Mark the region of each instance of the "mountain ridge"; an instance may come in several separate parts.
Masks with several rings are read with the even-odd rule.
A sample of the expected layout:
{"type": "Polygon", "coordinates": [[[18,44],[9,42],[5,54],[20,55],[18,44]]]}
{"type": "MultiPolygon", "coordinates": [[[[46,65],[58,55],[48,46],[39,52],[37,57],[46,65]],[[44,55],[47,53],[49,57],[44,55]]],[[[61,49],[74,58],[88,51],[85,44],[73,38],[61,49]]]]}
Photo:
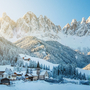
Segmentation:
{"type": "Polygon", "coordinates": [[[34,36],[40,39],[47,41],[57,41],[62,44],[66,46],[68,46],[73,49],[76,50],[78,49],[79,50],[78,48],[82,48],[81,52],[86,51],[82,49],[87,48],[87,52],[84,53],[88,54],[86,53],[90,52],[89,40],[90,36],[90,16],[87,20],[84,18],[83,17],[81,22],[76,20],[77,19],[73,19],[70,25],[69,23],[65,25],[63,29],[60,29],[62,28],[58,25],[55,25],[52,21],[45,16],[44,17],[41,15],[38,17],[33,13],[29,11],[30,12],[28,12],[21,18],[20,18],[15,22],[11,19],[10,18],[10,17],[5,14],[7,13],[3,13],[2,19],[1,17],[0,20],[0,36],[2,36],[8,40],[12,42],[14,42],[24,37],[29,36],[34,36]]]}
{"type": "Polygon", "coordinates": [[[28,36],[26,37],[25,37],[21,39],[14,43],[15,45],[19,47],[27,50],[30,54],[30,56],[37,57],[42,59],[47,60],[50,62],[54,63],[55,64],[61,64],[59,63],[65,64],[69,64],[67,63],[77,65],[79,67],[83,67],[87,65],[90,61],[89,62],[89,58],[88,58],[84,55],[77,52],[71,49],[70,48],[63,45],[56,41],[44,41],[32,36],[28,36]]]}

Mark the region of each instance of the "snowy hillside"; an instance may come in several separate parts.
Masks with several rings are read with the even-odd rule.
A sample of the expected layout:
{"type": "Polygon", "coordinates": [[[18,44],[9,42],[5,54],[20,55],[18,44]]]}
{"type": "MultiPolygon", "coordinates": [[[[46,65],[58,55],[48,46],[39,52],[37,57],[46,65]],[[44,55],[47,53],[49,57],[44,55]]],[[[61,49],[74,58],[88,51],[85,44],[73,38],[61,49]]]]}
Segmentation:
{"type": "Polygon", "coordinates": [[[88,54],[89,56],[90,48],[90,43],[89,45],[90,40],[90,36],[84,36],[80,37],[73,35],[66,35],[62,33],[60,33],[60,40],[57,41],[66,46],[68,46],[73,49],[76,50],[80,51],[85,54],[88,54]]]}
{"type": "Polygon", "coordinates": [[[29,54],[28,51],[27,51],[16,46],[15,45],[4,38],[2,37],[0,37],[0,64],[9,64],[15,61],[19,54],[20,53],[26,54],[25,53],[29,54]]]}
{"type": "MultiPolygon", "coordinates": [[[[59,64],[54,64],[42,59],[33,57],[27,55],[21,54],[19,54],[22,59],[24,57],[28,59],[29,58],[33,61],[38,62],[43,65],[48,66],[50,66],[50,68],[52,71],[53,67],[57,67],[58,65],[59,64]]],[[[29,61],[24,61],[24,63],[28,63],[29,66],[29,61]]]]}
{"type": "Polygon", "coordinates": [[[79,67],[83,67],[87,65],[89,63],[90,63],[89,57],[88,59],[85,55],[81,54],[80,53],[75,51],[70,48],[63,45],[56,41],[43,41],[35,37],[29,36],[24,38],[23,38],[14,43],[15,45],[19,47],[27,50],[30,54],[30,56],[40,58],[46,60],[55,64],[62,64],[60,63],[65,64],[69,64],[67,63],[77,65],[79,67]]]}

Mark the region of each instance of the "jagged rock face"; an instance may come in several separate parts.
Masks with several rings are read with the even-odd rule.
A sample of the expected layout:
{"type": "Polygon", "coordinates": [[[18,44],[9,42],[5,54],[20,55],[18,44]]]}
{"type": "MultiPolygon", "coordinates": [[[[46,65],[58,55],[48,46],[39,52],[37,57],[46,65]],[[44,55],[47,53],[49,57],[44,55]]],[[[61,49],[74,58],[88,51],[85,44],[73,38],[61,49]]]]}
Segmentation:
{"type": "Polygon", "coordinates": [[[90,70],[90,64],[89,64],[82,69],[86,70],[90,70]]]}
{"type": "Polygon", "coordinates": [[[21,48],[28,50],[29,53],[30,51],[30,55],[34,57],[37,57],[42,59],[47,60],[53,63],[59,64],[63,63],[64,64],[69,64],[67,63],[74,64],[75,64],[79,67],[83,67],[87,65],[90,61],[89,62],[90,58],[88,60],[86,56],[77,52],[73,50],[68,47],[65,46],[61,44],[56,41],[43,41],[39,39],[38,39],[35,37],[28,36],[28,37],[23,38],[14,43],[15,45],[21,48]]]}
{"type": "Polygon", "coordinates": [[[35,36],[39,38],[39,36],[41,40],[41,38],[56,39],[54,40],[60,39],[59,33],[63,32],[64,33],[68,35],[73,35],[80,36],[80,37],[85,35],[89,36],[90,34],[90,16],[86,21],[85,18],[84,19],[83,17],[81,22],[76,21],[76,19],[73,19],[70,26],[70,24],[67,24],[61,31],[61,27],[58,25],[56,25],[52,22],[45,16],[44,17],[41,15],[38,17],[37,18],[35,14],[31,12],[27,12],[23,17],[18,19],[17,22],[14,22],[14,21],[10,19],[10,17],[5,14],[7,13],[3,13],[2,18],[0,18],[0,35],[5,37],[6,39],[15,37],[19,39],[20,38],[27,36],[35,36]]]}
{"type": "Polygon", "coordinates": [[[55,24],[50,21],[50,19],[48,19],[45,15],[44,18],[41,14],[38,19],[35,14],[31,12],[27,12],[23,17],[18,19],[17,22],[15,22],[9,18],[10,17],[5,14],[7,13],[3,13],[2,19],[1,17],[0,20],[0,29],[1,35],[5,37],[6,38],[14,38],[12,37],[20,38],[26,36],[31,36],[35,33],[34,37],[35,36],[37,37],[39,36],[43,37],[47,37],[55,39],[55,38],[57,39],[60,37],[56,35],[58,34],[56,33],[60,32],[61,28],[60,26],[56,26],[55,24]],[[42,32],[42,36],[41,34],[42,32]]]}
{"type": "Polygon", "coordinates": [[[86,21],[86,23],[90,23],[90,15],[89,17],[86,21]]]}
{"type": "MultiPolygon", "coordinates": [[[[29,36],[30,34],[34,33],[38,33],[40,35],[42,33],[43,33],[42,36],[45,37],[50,37],[51,39],[50,35],[47,36],[48,33],[52,34],[51,35],[53,34],[49,32],[53,32],[52,31],[56,33],[54,34],[58,33],[59,30],[60,32],[61,28],[60,26],[55,26],[46,16],[44,17],[41,15],[38,19],[35,14],[31,12],[27,12],[22,18],[18,19],[16,23],[16,27],[17,37],[21,37],[25,35],[29,36]]],[[[57,35],[52,35],[55,36],[57,35]]]]}
{"type": "Polygon", "coordinates": [[[77,22],[76,19],[73,19],[70,26],[68,23],[62,30],[65,34],[70,35],[74,35],[82,37],[80,36],[88,35],[86,36],[90,35],[90,16],[87,20],[83,17],[81,22],[77,22]]]}
{"type": "Polygon", "coordinates": [[[13,36],[13,31],[15,27],[15,22],[9,18],[6,14],[7,13],[3,13],[2,19],[1,17],[0,20],[0,33],[2,36],[12,38],[13,36]]]}

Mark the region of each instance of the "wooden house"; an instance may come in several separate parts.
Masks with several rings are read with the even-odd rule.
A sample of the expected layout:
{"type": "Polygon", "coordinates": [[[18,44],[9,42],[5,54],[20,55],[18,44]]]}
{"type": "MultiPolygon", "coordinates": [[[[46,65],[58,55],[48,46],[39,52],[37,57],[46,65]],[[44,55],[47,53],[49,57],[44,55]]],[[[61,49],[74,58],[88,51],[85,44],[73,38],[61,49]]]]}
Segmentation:
{"type": "Polygon", "coordinates": [[[32,72],[33,80],[34,81],[38,80],[38,76],[37,71],[34,71],[32,72]]]}
{"type": "Polygon", "coordinates": [[[25,74],[25,79],[28,80],[29,79],[29,75],[27,74],[25,74]]]}
{"type": "Polygon", "coordinates": [[[2,74],[6,71],[0,71],[0,74],[2,74]]]}
{"type": "Polygon", "coordinates": [[[32,74],[25,74],[25,79],[28,80],[33,81],[33,77],[32,74]]]}
{"type": "Polygon", "coordinates": [[[3,73],[6,71],[0,71],[0,78],[3,78],[3,73]]]}
{"type": "Polygon", "coordinates": [[[31,59],[27,57],[23,57],[23,60],[28,61],[32,60],[31,59]]]}
{"type": "Polygon", "coordinates": [[[17,75],[16,74],[12,74],[12,80],[16,80],[17,75]]]}
{"type": "Polygon", "coordinates": [[[8,75],[7,78],[11,80],[12,80],[12,75],[8,75]]]}
{"type": "Polygon", "coordinates": [[[1,84],[10,85],[10,80],[8,78],[4,78],[0,80],[0,82],[1,84]]]}
{"type": "Polygon", "coordinates": [[[22,74],[17,74],[17,78],[21,78],[22,76],[22,74]]]}

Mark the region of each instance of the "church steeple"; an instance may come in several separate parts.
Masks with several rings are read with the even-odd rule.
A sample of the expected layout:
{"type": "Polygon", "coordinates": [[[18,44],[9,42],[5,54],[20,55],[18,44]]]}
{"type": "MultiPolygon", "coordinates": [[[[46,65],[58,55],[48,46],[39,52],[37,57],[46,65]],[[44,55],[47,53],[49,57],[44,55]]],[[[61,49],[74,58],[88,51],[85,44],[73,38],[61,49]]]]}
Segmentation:
{"type": "Polygon", "coordinates": [[[40,66],[38,61],[37,66],[37,72],[38,78],[39,80],[40,70],[40,66]]]}

